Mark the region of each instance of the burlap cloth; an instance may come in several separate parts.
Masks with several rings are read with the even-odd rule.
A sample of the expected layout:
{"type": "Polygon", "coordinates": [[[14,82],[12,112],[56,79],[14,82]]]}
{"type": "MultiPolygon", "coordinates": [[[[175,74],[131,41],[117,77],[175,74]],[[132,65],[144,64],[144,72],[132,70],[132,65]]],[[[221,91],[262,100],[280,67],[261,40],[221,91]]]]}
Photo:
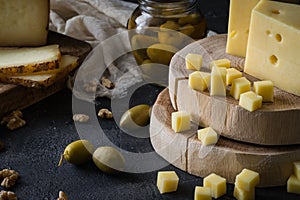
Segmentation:
{"type": "MultiPolygon", "coordinates": [[[[106,63],[97,56],[107,50],[99,47],[99,45],[114,36],[127,30],[126,27],[127,21],[136,7],[137,7],[137,4],[115,0],[51,0],[50,23],[49,29],[69,36],[77,39],[85,41],[92,45],[93,48],[92,55],[87,58],[80,67],[86,67],[85,71],[80,73],[80,77],[75,80],[80,82],[80,84],[74,84],[78,86],[73,88],[75,76],[70,78],[69,85],[73,90],[73,94],[78,98],[89,101],[93,101],[95,97],[104,96],[111,98],[121,98],[126,96],[128,88],[138,83],[143,81],[141,72],[131,54],[125,56],[112,63],[106,63]],[[115,85],[115,89],[109,89],[99,84],[99,77],[97,77],[99,73],[102,73],[112,81],[115,85]],[[93,91],[87,91],[87,85],[93,86],[94,83],[97,83],[97,88],[96,93],[93,91]],[[110,64],[107,68],[106,64],[110,64]]],[[[126,46],[121,48],[131,48],[126,46]]],[[[103,60],[106,56],[102,56],[103,60]]]]}

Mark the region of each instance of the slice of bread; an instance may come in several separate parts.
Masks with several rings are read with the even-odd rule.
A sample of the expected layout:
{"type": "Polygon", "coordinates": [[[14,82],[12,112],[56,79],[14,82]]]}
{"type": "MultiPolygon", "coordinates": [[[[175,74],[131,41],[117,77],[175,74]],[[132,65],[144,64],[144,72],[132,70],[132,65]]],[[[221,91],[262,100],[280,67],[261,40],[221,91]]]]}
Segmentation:
{"type": "Polygon", "coordinates": [[[59,65],[61,57],[61,53],[58,45],[54,44],[55,45],[50,45],[38,47],[16,48],[8,49],[6,48],[0,49],[0,73],[8,75],[14,75],[18,74],[22,75],[22,74],[38,72],[51,70],[59,68],[59,65]]]}
{"type": "Polygon", "coordinates": [[[32,87],[36,88],[47,87],[51,85],[57,81],[65,77],[78,66],[78,57],[69,55],[62,55],[60,64],[60,68],[54,73],[44,74],[38,74],[20,75],[12,76],[0,75],[0,81],[2,82],[15,84],[22,85],[28,87],[32,87]]]}

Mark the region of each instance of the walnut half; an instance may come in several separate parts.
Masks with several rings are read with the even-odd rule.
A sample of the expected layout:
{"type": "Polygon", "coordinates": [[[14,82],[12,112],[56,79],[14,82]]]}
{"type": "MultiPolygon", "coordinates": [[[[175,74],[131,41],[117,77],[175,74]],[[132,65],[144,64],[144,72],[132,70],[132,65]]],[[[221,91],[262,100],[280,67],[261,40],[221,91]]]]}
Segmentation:
{"type": "Polygon", "coordinates": [[[1,125],[7,124],[6,125],[9,130],[14,130],[18,128],[23,127],[25,124],[26,126],[26,121],[22,119],[23,115],[23,113],[19,110],[15,110],[17,111],[14,111],[10,114],[2,118],[1,123],[1,125]]]}

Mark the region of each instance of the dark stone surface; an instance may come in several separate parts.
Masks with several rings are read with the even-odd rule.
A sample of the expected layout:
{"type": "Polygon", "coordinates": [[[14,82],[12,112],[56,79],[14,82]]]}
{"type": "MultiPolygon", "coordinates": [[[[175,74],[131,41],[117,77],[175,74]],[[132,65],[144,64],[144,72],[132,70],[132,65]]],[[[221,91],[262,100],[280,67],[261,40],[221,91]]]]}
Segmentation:
{"type": "MultiPolygon", "coordinates": [[[[27,121],[27,125],[20,129],[13,131],[9,131],[3,126],[0,127],[0,140],[4,142],[5,146],[5,150],[0,152],[0,169],[7,168],[15,169],[19,172],[21,177],[16,185],[10,190],[15,192],[20,200],[55,200],[58,196],[60,190],[65,191],[70,200],[140,200],[179,199],[177,200],[193,199],[195,185],[202,185],[202,179],[188,174],[169,165],[159,170],[175,170],[180,179],[179,187],[177,192],[168,194],[160,195],[156,187],[156,178],[158,170],[151,172],[139,174],[129,173],[125,173],[117,175],[109,175],[105,174],[96,168],[92,161],[81,166],[75,166],[65,161],[61,167],[57,166],[60,156],[63,152],[66,145],[75,140],[80,139],[76,128],[72,119],[72,96],[70,91],[66,89],[24,110],[24,117],[27,121]]],[[[139,139],[126,135],[118,127],[116,122],[112,120],[99,119],[99,123],[107,136],[114,144],[129,151],[138,152],[145,152],[154,151],[148,139],[139,139]]],[[[203,13],[207,16],[211,29],[221,32],[225,32],[227,25],[228,0],[224,1],[216,0],[203,1],[203,13]]],[[[130,101],[129,106],[131,106],[143,103],[153,104],[157,95],[163,89],[159,87],[146,85],[136,91],[130,101]]],[[[256,189],[256,199],[279,199],[299,199],[299,196],[286,193],[286,186],[266,189],[256,189]]],[[[110,100],[106,98],[102,98],[97,101],[97,109],[111,106],[110,100]]],[[[233,185],[228,184],[227,195],[219,199],[232,199],[233,185]]],[[[91,134],[94,130],[90,129],[91,133],[87,132],[87,136],[91,134]]],[[[76,101],[87,104],[78,100],[76,101]]]]}

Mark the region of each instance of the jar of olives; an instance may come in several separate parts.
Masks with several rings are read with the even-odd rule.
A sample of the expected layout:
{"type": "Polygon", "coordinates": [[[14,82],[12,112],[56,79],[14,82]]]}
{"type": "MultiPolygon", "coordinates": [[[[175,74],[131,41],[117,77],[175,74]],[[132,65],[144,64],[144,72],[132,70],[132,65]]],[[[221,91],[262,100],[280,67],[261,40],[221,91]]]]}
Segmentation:
{"type": "Polygon", "coordinates": [[[137,62],[142,68],[143,73],[149,76],[153,76],[153,73],[160,74],[161,69],[166,69],[162,71],[168,71],[168,69],[156,65],[158,64],[168,66],[173,55],[188,44],[196,40],[206,37],[207,31],[206,21],[200,10],[198,0],[139,0],[139,6],[137,7],[128,21],[127,27],[129,31],[129,35],[133,54],[137,62]]]}

